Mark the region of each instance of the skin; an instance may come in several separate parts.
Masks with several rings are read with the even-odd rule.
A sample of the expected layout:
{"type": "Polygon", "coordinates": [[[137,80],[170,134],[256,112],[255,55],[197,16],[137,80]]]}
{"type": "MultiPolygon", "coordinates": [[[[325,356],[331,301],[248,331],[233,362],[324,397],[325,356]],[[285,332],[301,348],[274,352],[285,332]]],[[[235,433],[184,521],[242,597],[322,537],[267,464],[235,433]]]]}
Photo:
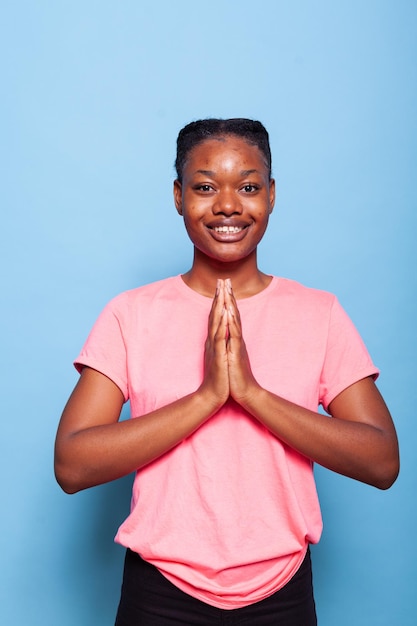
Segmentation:
{"type": "Polygon", "coordinates": [[[203,425],[231,397],[278,438],[312,460],[332,470],[382,489],[388,489],[396,479],[399,469],[398,443],[392,419],[384,401],[372,379],[366,378],[348,387],[331,402],[329,409],[332,419],[294,404],[261,387],[252,374],[237,302],[261,291],[269,284],[271,277],[261,272],[257,265],[257,247],[266,229],[275,198],[275,183],[269,177],[263,157],[258,148],[237,137],[229,136],[205,141],[192,150],[185,165],[182,182],[174,182],[174,200],[194,247],[193,267],[182,277],[188,286],[201,294],[213,298],[205,346],[205,371],[200,387],[185,397],[137,419],[118,422],[124,399],[120,390],[109,378],[86,366],[63,412],[57,434],[55,452],[55,471],[58,482],[66,492],[71,493],[118,478],[138,469],[167,452],[203,425]],[[225,226],[234,228],[232,232],[223,232],[225,226]]]}

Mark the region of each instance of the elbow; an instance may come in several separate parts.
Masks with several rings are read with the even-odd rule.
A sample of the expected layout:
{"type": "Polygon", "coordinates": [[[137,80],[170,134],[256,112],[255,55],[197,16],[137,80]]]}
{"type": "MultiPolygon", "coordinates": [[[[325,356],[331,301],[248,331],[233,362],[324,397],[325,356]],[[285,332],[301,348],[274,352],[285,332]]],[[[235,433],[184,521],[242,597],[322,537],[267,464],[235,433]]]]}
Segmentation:
{"type": "Polygon", "coordinates": [[[67,479],[58,473],[55,473],[56,480],[58,484],[61,488],[66,494],[71,495],[76,493],[82,489],[76,487],[76,485],[72,481],[67,479]]]}
{"type": "Polygon", "coordinates": [[[376,487],[381,490],[387,490],[393,485],[397,478],[399,473],[399,465],[397,468],[390,471],[386,473],[380,477],[378,483],[375,484],[376,487]]]}
{"type": "Polygon", "coordinates": [[[372,485],[381,490],[388,490],[394,483],[399,475],[400,465],[398,455],[397,457],[380,465],[375,473],[374,478],[371,483],[372,485]]]}
{"type": "Polygon", "coordinates": [[[57,439],[55,444],[54,457],[54,470],[55,478],[58,484],[65,493],[70,495],[74,494],[86,488],[83,475],[80,464],[71,446],[65,445],[64,442],[57,439]]]}
{"type": "Polygon", "coordinates": [[[77,478],[76,473],[67,468],[65,465],[56,460],[55,459],[54,467],[54,471],[56,480],[58,484],[65,493],[71,495],[83,490],[77,478]]]}
{"type": "Polygon", "coordinates": [[[381,447],[373,465],[373,480],[369,483],[381,490],[388,490],[395,482],[399,474],[400,468],[400,458],[398,440],[394,432],[394,435],[388,439],[385,440],[385,445],[381,447]]]}

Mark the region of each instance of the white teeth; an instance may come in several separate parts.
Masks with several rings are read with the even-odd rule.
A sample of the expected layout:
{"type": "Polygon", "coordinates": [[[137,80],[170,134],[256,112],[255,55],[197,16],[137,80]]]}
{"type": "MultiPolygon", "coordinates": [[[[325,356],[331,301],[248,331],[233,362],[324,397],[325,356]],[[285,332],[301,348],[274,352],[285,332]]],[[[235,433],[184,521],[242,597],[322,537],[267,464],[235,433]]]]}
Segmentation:
{"type": "Polygon", "coordinates": [[[241,227],[233,226],[221,226],[219,227],[215,227],[214,230],[219,233],[237,233],[241,231],[242,229],[241,227]]]}

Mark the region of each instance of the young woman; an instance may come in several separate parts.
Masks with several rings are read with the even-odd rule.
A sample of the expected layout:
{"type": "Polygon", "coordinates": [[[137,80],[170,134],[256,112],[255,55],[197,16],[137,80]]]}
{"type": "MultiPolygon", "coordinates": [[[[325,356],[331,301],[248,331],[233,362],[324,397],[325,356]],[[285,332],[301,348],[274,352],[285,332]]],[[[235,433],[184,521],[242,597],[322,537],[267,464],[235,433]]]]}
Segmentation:
{"type": "Polygon", "coordinates": [[[57,480],[69,494],[136,472],[130,515],[120,528],[115,539],[128,549],[117,626],[187,624],[271,624],[309,626],[316,623],[308,545],[319,540],[322,524],[313,475],[313,462],[385,490],[395,481],[399,465],[397,440],[390,414],[374,383],[378,373],[351,322],[333,295],[263,273],[257,266],[257,247],[265,232],[274,204],[275,192],[268,135],[261,123],[246,119],[206,120],[189,123],[178,135],[174,200],[195,249],[190,271],[122,294],[106,305],[75,364],[82,375],[64,411],[57,434],[55,464],[57,480]],[[133,420],[118,422],[123,403],[129,399],[133,420]],[[330,416],[316,412],[320,403],[330,416]]]}

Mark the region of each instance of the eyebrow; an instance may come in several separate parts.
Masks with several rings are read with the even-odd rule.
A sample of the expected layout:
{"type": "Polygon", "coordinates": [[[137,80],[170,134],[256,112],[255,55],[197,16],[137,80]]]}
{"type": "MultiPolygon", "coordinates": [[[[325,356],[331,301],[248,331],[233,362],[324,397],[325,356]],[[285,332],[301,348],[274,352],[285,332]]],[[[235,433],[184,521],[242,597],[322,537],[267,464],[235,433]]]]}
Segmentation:
{"type": "Polygon", "coordinates": [[[240,173],[242,177],[246,177],[252,174],[256,173],[256,174],[260,173],[258,170],[254,169],[250,169],[248,170],[244,170],[240,172],[240,173]]]}
{"type": "MultiPolygon", "coordinates": [[[[200,169],[195,171],[195,173],[204,175],[209,177],[213,177],[215,176],[215,172],[210,170],[206,170],[200,169]]],[[[244,170],[240,172],[240,176],[243,177],[243,178],[255,173],[257,174],[261,172],[255,169],[247,169],[249,170],[244,170]]]]}
{"type": "Polygon", "coordinates": [[[208,170],[197,170],[195,173],[204,175],[210,177],[214,177],[215,175],[216,174],[212,171],[208,170]]]}

